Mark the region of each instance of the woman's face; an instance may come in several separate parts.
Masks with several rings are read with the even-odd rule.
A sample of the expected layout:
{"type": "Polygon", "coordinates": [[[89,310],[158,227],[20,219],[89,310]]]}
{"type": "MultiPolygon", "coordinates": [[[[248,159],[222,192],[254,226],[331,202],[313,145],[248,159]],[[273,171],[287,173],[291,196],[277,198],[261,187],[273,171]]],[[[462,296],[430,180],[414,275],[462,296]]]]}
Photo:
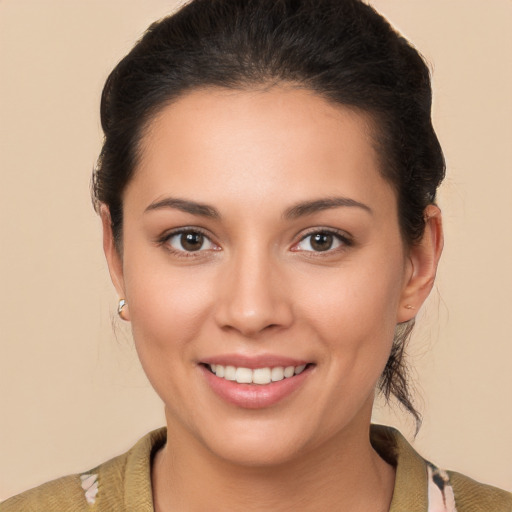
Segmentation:
{"type": "Polygon", "coordinates": [[[166,108],[152,121],[142,143],[142,160],[124,194],[123,261],[110,257],[110,265],[119,293],[126,298],[137,351],[151,383],[165,403],[168,422],[174,433],[224,458],[244,464],[270,464],[284,462],[369,425],[374,388],[390,353],[395,325],[413,316],[403,305],[414,268],[399,231],[395,191],[381,176],[367,118],[346,108],[332,105],[309,91],[280,87],[256,91],[231,91],[219,89],[192,92],[166,108]]]}

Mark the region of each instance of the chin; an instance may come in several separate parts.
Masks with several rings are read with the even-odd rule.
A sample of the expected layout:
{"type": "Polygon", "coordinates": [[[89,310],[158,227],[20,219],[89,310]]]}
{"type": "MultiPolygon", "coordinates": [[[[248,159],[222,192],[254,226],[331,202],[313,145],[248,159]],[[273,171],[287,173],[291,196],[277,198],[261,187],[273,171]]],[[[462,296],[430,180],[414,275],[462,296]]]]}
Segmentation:
{"type": "Polygon", "coordinates": [[[266,436],[257,430],[253,432],[240,432],[235,435],[228,435],[219,439],[203,440],[214,455],[228,463],[242,467],[253,468],[265,468],[279,466],[300,458],[300,454],[307,451],[305,440],[291,432],[268,433],[266,436]]]}
{"type": "Polygon", "coordinates": [[[296,411],[292,414],[282,414],[272,417],[268,415],[258,418],[254,418],[254,413],[247,417],[215,422],[215,427],[196,433],[195,437],[203,447],[216,457],[230,464],[250,468],[268,468],[299,462],[303,457],[307,457],[316,451],[322,452],[322,445],[332,451],[331,444],[344,432],[350,422],[349,415],[337,414],[335,418],[330,418],[328,413],[320,414],[319,419],[315,420],[316,415],[314,411],[310,410],[308,415],[296,411]]]}

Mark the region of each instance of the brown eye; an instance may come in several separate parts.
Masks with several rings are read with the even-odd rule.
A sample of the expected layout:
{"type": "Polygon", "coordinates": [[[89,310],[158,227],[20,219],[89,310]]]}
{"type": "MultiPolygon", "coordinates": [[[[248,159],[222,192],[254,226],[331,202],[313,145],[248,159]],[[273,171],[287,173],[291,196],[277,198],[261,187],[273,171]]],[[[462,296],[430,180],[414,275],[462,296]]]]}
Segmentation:
{"type": "Polygon", "coordinates": [[[315,252],[326,252],[334,250],[343,246],[350,246],[351,244],[350,240],[341,234],[338,234],[334,232],[324,231],[318,231],[305,236],[293,249],[294,251],[315,252]]]}
{"type": "Polygon", "coordinates": [[[180,237],[180,242],[182,247],[187,251],[195,251],[200,250],[204,242],[204,236],[200,233],[190,233],[182,233],[180,237]]]}
{"type": "Polygon", "coordinates": [[[183,252],[196,252],[204,250],[214,249],[215,245],[210,240],[207,236],[198,231],[181,231],[173,234],[167,238],[166,242],[174,251],[183,252]]]}
{"type": "Polygon", "coordinates": [[[311,240],[310,243],[313,250],[318,251],[325,251],[331,249],[333,244],[334,239],[332,234],[326,233],[318,233],[311,236],[311,240]]]}

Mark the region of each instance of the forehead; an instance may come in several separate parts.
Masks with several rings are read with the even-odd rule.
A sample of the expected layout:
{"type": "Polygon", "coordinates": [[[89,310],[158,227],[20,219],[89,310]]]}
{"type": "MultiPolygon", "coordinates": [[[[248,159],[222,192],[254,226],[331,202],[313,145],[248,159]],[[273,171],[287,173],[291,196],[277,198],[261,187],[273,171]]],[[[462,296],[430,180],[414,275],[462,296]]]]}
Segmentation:
{"type": "Polygon", "coordinates": [[[280,86],[257,90],[206,89],[190,92],[162,109],[148,125],[141,143],[141,159],[127,193],[134,187],[145,190],[148,200],[152,201],[165,194],[194,194],[194,199],[208,202],[229,200],[234,193],[246,201],[299,201],[313,196],[344,195],[363,202],[389,196],[390,186],[381,176],[372,137],[372,122],[368,115],[341,105],[334,105],[309,90],[280,86]]]}

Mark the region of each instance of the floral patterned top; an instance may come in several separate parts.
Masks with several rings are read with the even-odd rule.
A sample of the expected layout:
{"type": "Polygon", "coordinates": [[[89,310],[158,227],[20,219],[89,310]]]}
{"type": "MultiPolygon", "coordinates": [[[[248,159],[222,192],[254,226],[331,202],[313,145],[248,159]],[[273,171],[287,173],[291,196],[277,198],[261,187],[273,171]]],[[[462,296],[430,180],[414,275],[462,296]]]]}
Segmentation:
{"type": "MultiPolygon", "coordinates": [[[[82,474],[67,476],[45,484],[9,499],[0,505],[0,512],[153,512],[151,481],[151,461],[154,454],[166,441],[166,429],[159,429],[145,436],[128,452],[82,474]]],[[[396,467],[395,485],[390,512],[512,512],[512,494],[493,487],[478,483],[458,473],[443,470],[420,457],[417,453],[399,432],[389,427],[371,425],[371,442],[381,456],[396,467]]]]}

